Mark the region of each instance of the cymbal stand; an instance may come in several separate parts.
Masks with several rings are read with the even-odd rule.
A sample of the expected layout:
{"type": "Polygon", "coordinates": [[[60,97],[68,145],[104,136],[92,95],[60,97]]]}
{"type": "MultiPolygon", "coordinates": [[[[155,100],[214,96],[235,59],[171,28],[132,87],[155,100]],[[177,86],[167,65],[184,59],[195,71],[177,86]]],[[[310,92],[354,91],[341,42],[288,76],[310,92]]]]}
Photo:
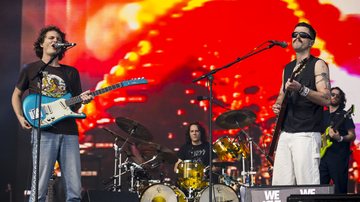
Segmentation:
{"type": "MultiPolygon", "coordinates": [[[[246,185],[248,182],[250,187],[254,186],[255,182],[254,181],[254,176],[256,175],[256,171],[254,171],[253,160],[253,144],[255,144],[257,145],[247,133],[242,129],[241,128],[239,133],[240,133],[244,134],[246,138],[250,148],[249,147],[250,159],[250,169],[247,173],[245,170],[246,170],[245,165],[245,159],[244,155],[242,155],[243,167],[243,171],[242,169],[241,175],[243,176],[243,180],[245,183],[246,185]],[[250,178],[247,183],[246,181],[246,175],[249,179],[250,178]]],[[[239,124],[237,121],[236,123],[239,125],[239,124]]],[[[238,136],[239,138],[239,135],[238,136]]]]}
{"type": "MultiPolygon", "coordinates": [[[[122,187],[121,188],[121,184],[122,166],[123,168],[122,161],[122,151],[126,143],[128,142],[129,138],[128,136],[122,145],[119,148],[117,144],[118,137],[116,137],[115,140],[114,146],[115,156],[114,169],[114,173],[113,178],[114,176],[113,187],[113,191],[117,191],[120,192],[122,187]]],[[[134,126],[130,131],[129,136],[131,136],[135,133],[137,126],[134,126]]]]}
{"type": "Polygon", "coordinates": [[[118,137],[116,137],[113,145],[114,151],[114,174],[112,191],[121,191],[121,177],[122,176],[118,175],[119,171],[119,165],[121,162],[121,154],[120,149],[117,144],[118,140],[118,137]]]}
{"type": "Polygon", "coordinates": [[[135,176],[134,172],[135,174],[135,169],[133,165],[131,165],[130,168],[130,173],[131,177],[130,184],[129,192],[136,193],[136,190],[134,188],[134,180],[135,176]]]}

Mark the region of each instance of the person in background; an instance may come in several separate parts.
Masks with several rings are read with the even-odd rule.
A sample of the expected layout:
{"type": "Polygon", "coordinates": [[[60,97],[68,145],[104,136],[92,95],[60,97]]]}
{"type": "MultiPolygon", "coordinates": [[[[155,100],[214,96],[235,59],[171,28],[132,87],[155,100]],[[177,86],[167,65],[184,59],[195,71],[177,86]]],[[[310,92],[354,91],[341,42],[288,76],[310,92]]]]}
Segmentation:
{"type": "Polygon", "coordinates": [[[321,159],[320,164],[320,178],[321,184],[329,184],[331,179],[335,186],[335,193],[347,193],[348,179],[348,167],[350,155],[351,154],[350,145],[356,138],[355,130],[355,126],[351,116],[345,116],[346,111],[344,110],[346,101],[345,93],[338,87],[332,87],[331,90],[331,103],[328,110],[324,111],[324,126],[328,127],[331,125],[341,123],[336,131],[330,127],[328,131],[328,134],[333,144],[327,149],[324,155],[321,159]]]}

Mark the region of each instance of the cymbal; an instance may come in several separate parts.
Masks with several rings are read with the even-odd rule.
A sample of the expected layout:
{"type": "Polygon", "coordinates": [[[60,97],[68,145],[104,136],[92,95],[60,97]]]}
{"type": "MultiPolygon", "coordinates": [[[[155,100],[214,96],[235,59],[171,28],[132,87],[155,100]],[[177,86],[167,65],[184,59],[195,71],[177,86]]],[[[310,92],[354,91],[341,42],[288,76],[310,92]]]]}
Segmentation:
{"type": "Polygon", "coordinates": [[[158,156],[159,158],[160,159],[167,163],[172,164],[176,163],[178,159],[177,154],[176,156],[175,152],[159,152],[158,156]]]}
{"type": "Polygon", "coordinates": [[[175,152],[168,148],[159,144],[152,142],[148,142],[142,141],[138,146],[139,151],[144,155],[145,154],[152,155],[156,154],[160,160],[164,161],[164,162],[172,164],[176,162],[178,158],[177,157],[175,152]]]}
{"type": "Polygon", "coordinates": [[[148,141],[153,139],[153,138],[150,132],[146,127],[135,121],[124,117],[117,117],[116,119],[116,123],[120,129],[121,129],[128,134],[135,138],[136,138],[148,141]],[[131,132],[134,131],[134,132],[132,135],[131,132]]]}
{"type": "Polygon", "coordinates": [[[120,140],[120,141],[124,142],[126,141],[131,144],[134,144],[134,141],[131,139],[127,139],[121,135],[109,129],[110,128],[103,127],[102,129],[106,131],[114,137],[117,138],[121,139],[120,140]]]}
{"type": "Polygon", "coordinates": [[[251,124],[255,122],[256,118],[256,117],[255,113],[250,110],[246,109],[241,109],[243,110],[234,110],[228,111],[222,114],[216,118],[216,124],[220,127],[226,129],[236,129],[251,125],[251,124]]]}
{"type": "Polygon", "coordinates": [[[238,167],[240,166],[240,162],[236,161],[221,161],[217,162],[214,162],[212,163],[214,167],[220,167],[225,168],[229,166],[234,166],[238,167]]]}

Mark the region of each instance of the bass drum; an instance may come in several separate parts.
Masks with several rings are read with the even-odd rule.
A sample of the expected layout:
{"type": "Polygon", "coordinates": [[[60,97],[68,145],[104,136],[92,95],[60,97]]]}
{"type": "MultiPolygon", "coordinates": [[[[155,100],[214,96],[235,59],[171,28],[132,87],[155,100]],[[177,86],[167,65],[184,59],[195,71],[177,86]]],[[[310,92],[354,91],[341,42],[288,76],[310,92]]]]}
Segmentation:
{"type": "Polygon", "coordinates": [[[151,186],[150,186],[141,194],[140,201],[143,202],[163,202],[167,201],[172,202],[186,202],[186,198],[184,193],[178,188],[174,186],[170,186],[162,184],[155,184],[151,186]]]}
{"type": "MultiPolygon", "coordinates": [[[[226,201],[239,202],[239,199],[236,193],[232,188],[222,184],[214,184],[213,187],[213,201],[226,201]],[[214,197],[215,194],[215,199],[214,197]]],[[[209,200],[209,186],[201,191],[195,199],[194,201],[197,202],[208,202],[209,200]]]]}

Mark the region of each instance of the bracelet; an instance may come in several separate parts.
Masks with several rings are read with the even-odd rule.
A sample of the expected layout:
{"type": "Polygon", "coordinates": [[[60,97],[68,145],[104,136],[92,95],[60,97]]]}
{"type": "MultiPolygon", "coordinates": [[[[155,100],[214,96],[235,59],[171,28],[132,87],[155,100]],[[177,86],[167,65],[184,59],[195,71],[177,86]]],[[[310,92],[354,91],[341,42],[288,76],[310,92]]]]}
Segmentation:
{"type": "Polygon", "coordinates": [[[304,97],[305,97],[309,94],[310,90],[308,87],[302,85],[302,86],[299,91],[299,94],[304,97]]]}
{"type": "Polygon", "coordinates": [[[340,140],[336,141],[338,142],[342,142],[344,138],[342,137],[344,136],[340,136],[340,140]]]}

